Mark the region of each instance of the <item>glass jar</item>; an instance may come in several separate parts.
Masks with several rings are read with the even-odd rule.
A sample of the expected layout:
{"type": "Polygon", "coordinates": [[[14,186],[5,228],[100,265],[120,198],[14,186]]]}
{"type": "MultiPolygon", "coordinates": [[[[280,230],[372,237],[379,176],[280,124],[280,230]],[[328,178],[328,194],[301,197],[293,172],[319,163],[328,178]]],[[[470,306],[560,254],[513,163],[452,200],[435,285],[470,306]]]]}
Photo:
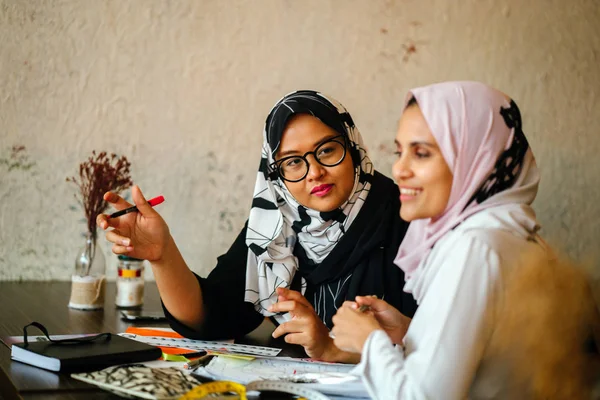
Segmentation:
{"type": "Polygon", "coordinates": [[[102,309],[104,305],[105,281],[105,259],[102,251],[97,244],[95,234],[87,233],[85,244],[76,257],[74,274],[72,276],[71,294],[68,307],[81,310],[93,310],[102,309]]]}
{"type": "Polygon", "coordinates": [[[118,274],[116,284],[116,298],[115,303],[118,308],[138,308],[143,305],[144,287],[144,279],[143,275],[144,269],[143,260],[130,257],[123,255],[119,255],[117,268],[118,274]]]}

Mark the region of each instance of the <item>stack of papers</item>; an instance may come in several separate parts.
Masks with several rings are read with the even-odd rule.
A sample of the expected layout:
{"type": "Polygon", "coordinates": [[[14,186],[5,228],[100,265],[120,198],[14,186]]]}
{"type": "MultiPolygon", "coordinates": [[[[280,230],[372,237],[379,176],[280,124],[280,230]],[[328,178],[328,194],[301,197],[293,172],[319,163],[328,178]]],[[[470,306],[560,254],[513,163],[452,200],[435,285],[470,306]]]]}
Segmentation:
{"type": "Polygon", "coordinates": [[[354,398],[370,398],[359,377],[351,373],[354,365],[324,362],[311,360],[285,357],[256,357],[245,360],[224,355],[213,358],[209,364],[192,372],[204,378],[219,380],[229,380],[245,384],[260,380],[276,381],[298,385],[326,394],[354,398]]]}

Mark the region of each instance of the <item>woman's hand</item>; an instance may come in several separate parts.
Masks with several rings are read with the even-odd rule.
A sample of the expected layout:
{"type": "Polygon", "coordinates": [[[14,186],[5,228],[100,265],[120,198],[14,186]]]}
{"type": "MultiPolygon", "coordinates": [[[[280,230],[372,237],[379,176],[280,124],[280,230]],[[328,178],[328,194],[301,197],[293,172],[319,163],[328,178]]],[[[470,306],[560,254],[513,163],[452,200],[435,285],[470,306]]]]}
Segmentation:
{"type": "Polygon", "coordinates": [[[360,312],[358,309],[357,303],[346,301],[333,317],[334,326],[331,333],[335,336],[334,342],[335,346],[344,351],[355,353],[362,353],[363,346],[369,336],[373,331],[383,329],[371,311],[360,312]]]}
{"type": "Polygon", "coordinates": [[[393,343],[401,344],[410,324],[411,319],[405,316],[399,311],[388,303],[382,300],[369,296],[356,296],[356,303],[351,302],[347,302],[350,307],[357,309],[362,306],[368,307],[368,308],[375,318],[381,327],[387,334],[389,336],[393,343]]]}
{"type": "MultiPolygon", "coordinates": [[[[112,251],[116,254],[123,254],[131,257],[154,261],[160,260],[170,237],[168,226],[161,216],[149,205],[138,186],[132,186],[132,198],[139,212],[132,212],[116,218],[109,219],[106,214],[102,214],[97,217],[97,225],[103,229],[114,228],[106,233],[106,239],[113,244],[112,251]]],[[[111,204],[117,211],[133,206],[115,193],[107,192],[104,196],[104,200],[111,204]]]]}
{"type": "Polygon", "coordinates": [[[270,307],[268,311],[275,312],[290,312],[292,319],[278,326],[271,335],[276,338],[286,334],[285,341],[288,343],[302,345],[309,357],[326,361],[337,361],[336,357],[339,349],[335,348],[333,341],[329,336],[329,331],[306,298],[299,292],[283,288],[277,288],[278,302],[270,307]]]}

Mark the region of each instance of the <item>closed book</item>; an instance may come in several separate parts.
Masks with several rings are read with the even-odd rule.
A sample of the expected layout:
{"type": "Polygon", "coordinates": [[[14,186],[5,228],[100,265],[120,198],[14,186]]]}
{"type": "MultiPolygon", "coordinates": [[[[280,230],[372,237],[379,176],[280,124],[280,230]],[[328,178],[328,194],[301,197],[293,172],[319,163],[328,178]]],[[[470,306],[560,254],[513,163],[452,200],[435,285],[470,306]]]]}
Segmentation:
{"type": "Polygon", "coordinates": [[[11,359],[51,371],[68,372],[79,372],[99,370],[114,365],[155,360],[161,357],[162,351],[157,347],[116,335],[111,335],[110,340],[98,340],[90,342],[71,344],[63,344],[48,342],[31,342],[27,345],[20,343],[12,344],[11,359]]]}

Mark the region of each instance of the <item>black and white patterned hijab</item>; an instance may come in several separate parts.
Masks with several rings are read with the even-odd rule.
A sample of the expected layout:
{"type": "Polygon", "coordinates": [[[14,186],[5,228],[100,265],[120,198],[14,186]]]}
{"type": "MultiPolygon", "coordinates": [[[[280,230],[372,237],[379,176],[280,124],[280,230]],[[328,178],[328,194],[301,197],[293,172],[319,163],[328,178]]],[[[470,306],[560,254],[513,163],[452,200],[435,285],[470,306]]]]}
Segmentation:
{"type": "MultiPolygon", "coordinates": [[[[245,301],[253,303],[256,310],[266,316],[274,316],[266,309],[277,301],[276,287],[289,287],[299,267],[298,259],[293,255],[296,243],[302,246],[308,258],[317,265],[325,259],[341,239],[358,214],[366,199],[370,189],[370,177],[374,173],[373,166],[366,152],[361,135],[347,110],[337,101],[317,92],[305,90],[290,93],[277,102],[267,118],[263,134],[263,144],[261,157],[247,229],[246,244],[249,248],[247,261],[245,301]],[[278,150],[283,132],[289,119],[296,114],[309,114],[318,118],[324,123],[347,138],[348,147],[346,155],[353,158],[355,169],[355,180],[352,196],[336,210],[329,212],[321,212],[307,208],[298,203],[288,190],[284,183],[270,167],[278,150]]],[[[306,281],[302,278],[301,293],[305,293],[306,281]]],[[[287,317],[278,315],[276,319],[280,322],[286,321],[287,317]]]]}

